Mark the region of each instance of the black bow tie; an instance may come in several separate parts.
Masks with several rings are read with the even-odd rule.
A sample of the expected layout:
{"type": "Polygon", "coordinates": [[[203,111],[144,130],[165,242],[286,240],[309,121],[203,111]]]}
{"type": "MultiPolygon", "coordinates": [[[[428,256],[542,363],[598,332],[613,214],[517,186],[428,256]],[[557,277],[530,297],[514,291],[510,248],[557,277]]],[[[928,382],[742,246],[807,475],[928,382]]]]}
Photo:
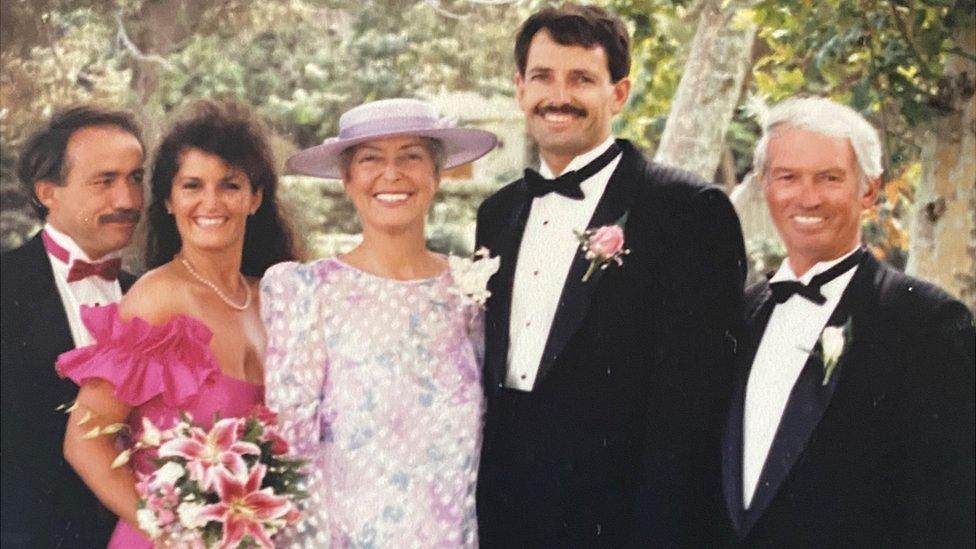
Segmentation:
{"type": "Polygon", "coordinates": [[[782,304],[795,294],[799,295],[814,303],[821,305],[827,302],[821,291],[822,286],[855,267],[860,261],[864,253],[864,249],[860,248],[842,261],[829,269],[813,277],[807,285],[797,281],[782,281],[770,283],[773,297],[777,304],[782,304]]]}
{"type": "Polygon", "coordinates": [[[582,200],[585,196],[580,186],[582,182],[590,178],[609,164],[621,152],[619,147],[615,141],[604,153],[580,169],[564,173],[555,179],[547,179],[533,169],[526,169],[523,177],[529,193],[534,197],[541,197],[553,192],[575,200],[582,200]]]}

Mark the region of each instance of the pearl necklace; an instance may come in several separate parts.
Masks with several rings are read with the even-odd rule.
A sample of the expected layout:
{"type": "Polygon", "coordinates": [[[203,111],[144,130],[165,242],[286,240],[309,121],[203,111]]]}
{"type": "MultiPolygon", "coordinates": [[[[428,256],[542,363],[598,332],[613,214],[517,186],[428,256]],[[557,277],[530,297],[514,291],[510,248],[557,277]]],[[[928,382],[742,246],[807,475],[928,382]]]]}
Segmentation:
{"type": "Polygon", "coordinates": [[[212,282],[202,277],[192,266],[188,260],[180,255],[179,259],[188,271],[194,278],[208,287],[217,294],[220,299],[231,308],[240,311],[244,311],[249,307],[251,299],[251,293],[246,280],[242,274],[238,273],[245,291],[245,297],[243,305],[238,305],[233,302],[212,282]]]}

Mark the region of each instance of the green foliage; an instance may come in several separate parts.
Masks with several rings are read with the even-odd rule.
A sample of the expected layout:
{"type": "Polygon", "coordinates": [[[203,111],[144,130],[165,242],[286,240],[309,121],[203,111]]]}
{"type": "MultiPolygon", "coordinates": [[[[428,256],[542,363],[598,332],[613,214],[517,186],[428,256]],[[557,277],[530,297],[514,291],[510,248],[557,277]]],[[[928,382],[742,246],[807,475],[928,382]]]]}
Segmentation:
{"type": "MultiPolygon", "coordinates": [[[[509,3],[490,0],[308,0],[208,2],[179,2],[175,0],[35,0],[0,0],[2,41],[0,92],[0,202],[0,233],[4,249],[17,244],[38,225],[13,174],[18,150],[29,131],[57,107],[80,101],[99,101],[129,107],[147,115],[150,144],[163,126],[163,116],[201,97],[231,97],[250,103],[277,133],[275,152],[282,158],[295,148],[313,145],[336,131],[339,114],[355,104],[391,96],[436,94],[444,90],[475,90],[483,95],[512,94],[512,46],[515,29],[529,12],[562,0],[527,0],[509,3]],[[168,20],[160,19],[159,6],[177,6],[168,20]]],[[[938,87],[960,10],[973,8],[960,0],[857,0],[759,0],[751,10],[741,12],[737,23],[758,25],[754,67],[746,90],[775,102],[795,93],[817,93],[853,105],[883,131],[888,179],[899,192],[886,192],[876,216],[867,220],[866,234],[877,251],[897,264],[907,245],[902,224],[917,176],[918,138],[933,114],[945,109],[938,87]]],[[[660,138],[697,24],[699,3],[688,0],[603,0],[596,2],[620,14],[633,31],[633,86],[629,106],[615,121],[615,132],[650,151],[660,138]]],[[[350,205],[331,184],[303,180],[283,185],[303,226],[311,227],[313,248],[318,235],[359,231],[350,205]]],[[[477,196],[447,197],[431,216],[431,241],[444,250],[463,249],[477,196]]],[[[749,170],[758,126],[741,111],[732,120],[725,144],[734,155],[737,180],[749,170]]],[[[494,177],[496,183],[513,179],[521,166],[494,177]]]]}
{"type": "Polygon", "coordinates": [[[687,53],[687,46],[694,35],[696,19],[689,18],[683,1],[657,0],[610,0],[605,6],[619,14],[632,25],[632,91],[628,107],[615,122],[615,132],[624,137],[631,139],[644,149],[651,149],[657,144],[664,129],[673,96],[681,79],[683,66],[687,53]]]}
{"type": "Polygon", "coordinates": [[[111,50],[103,46],[112,43],[112,33],[99,22],[99,13],[81,2],[78,8],[66,13],[55,10],[37,12],[32,19],[29,12],[21,12],[21,4],[5,2],[3,20],[4,32],[10,32],[6,25],[19,23],[18,34],[5,36],[0,61],[0,97],[2,104],[0,111],[0,186],[0,245],[5,250],[19,245],[41,225],[29,204],[27,190],[18,182],[15,171],[20,148],[39,122],[51,114],[56,107],[86,101],[115,103],[128,95],[130,73],[119,69],[113,61],[111,50]],[[18,40],[30,37],[31,43],[18,40]]]}
{"type": "Polygon", "coordinates": [[[907,233],[901,220],[906,218],[914,184],[917,180],[920,137],[935,114],[946,107],[939,100],[939,82],[955,28],[957,9],[973,9],[947,0],[925,0],[907,3],[896,0],[870,0],[851,2],[844,0],[761,0],[748,15],[759,27],[759,37],[769,50],[754,63],[753,73],[756,92],[774,102],[798,93],[823,95],[849,105],[863,114],[880,130],[886,154],[885,163],[889,191],[883,193],[876,210],[865,222],[865,239],[876,254],[898,266],[904,266],[908,246],[907,233]]]}
{"type": "MultiPolygon", "coordinates": [[[[288,138],[285,146],[275,148],[282,157],[297,147],[311,146],[336,132],[340,112],[365,101],[395,96],[421,96],[447,90],[473,90],[486,95],[512,91],[511,33],[524,15],[512,5],[465,1],[367,0],[357,3],[305,0],[266,3],[249,0],[214,3],[192,3],[140,0],[89,2],[77,0],[41,0],[31,11],[15,0],[2,0],[3,16],[2,98],[4,107],[0,114],[0,194],[4,210],[0,222],[4,250],[16,245],[38,227],[14,173],[19,148],[30,131],[57,108],[76,102],[98,101],[134,109],[147,121],[147,142],[153,144],[164,125],[163,117],[199,98],[234,98],[251,104],[278,134],[288,138]],[[175,8],[172,13],[158,13],[161,5],[175,8]]],[[[338,206],[341,215],[325,215],[314,207],[308,216],[318,232],[348,231],[355,222],[350,207],[338,206]]]]}
{"type": "Polygon", "coordinates": [[[760,27],[759,36],[770,50],[756,61],[753,72],[757,92],[775,101],[797,93],[813,93],[827,96],[850,105],[870,118],[883,131],[888,155],[886,166],[894,173],[900,172],[905,162],[918,156],[917,134],[914,129],[925,124],[940,107],[937,98],[938,82],[951,42],[955,22],[953,2],[930,0],[907,3],[895,0],[847,1],[761,0],[749,15],[760,27]]]}
{"type": "Polygon", "coordinates": [[[159,94],[165,111],[173,110],[196,97],[215,96],[231,97],[250,102],[280,132],[291,136],[299,148],[312,145],[335,133],[340,113],[364,101],[407,95],[420,95],[446,89],[472,89],[488,94],[504,89],[509,64],[497,62],[502,56],[500,36],[513,17],[508,11],[483,9],[480,17],[493,23],[472,28],[469,22],[444,17],[423,2],[382,1],[374,0],[340,9],[295,2],[248,32],[191,35],[168,59],[176,69],[167,72],[159,94]],[[239,53],[230,57],[216,54],[224,50],[239,53]]]}

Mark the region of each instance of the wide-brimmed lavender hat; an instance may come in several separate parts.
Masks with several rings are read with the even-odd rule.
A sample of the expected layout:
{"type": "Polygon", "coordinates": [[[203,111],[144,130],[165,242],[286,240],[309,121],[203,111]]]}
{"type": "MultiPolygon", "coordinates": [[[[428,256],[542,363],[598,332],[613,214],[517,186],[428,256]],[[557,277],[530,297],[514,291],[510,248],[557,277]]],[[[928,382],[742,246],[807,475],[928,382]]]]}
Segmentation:
{"type": "Polygon", "coordinates": [[[338,180],[341,176],[339,158],[342,151],[354,145],[375,139],[408,135],[435,138],[444,144],[444,169],[452,168],[478,159],[494,148],[498,139],[493,133],[479,129],[455,127],[453,121],[440,118],[432,105],[416,99],[396,98],[367,103],[349,110],[339,118],[339,136],[328,138],[320,145],[303,150],[290,157],[285,164],[290,174],[294,173],[338,180]]]}

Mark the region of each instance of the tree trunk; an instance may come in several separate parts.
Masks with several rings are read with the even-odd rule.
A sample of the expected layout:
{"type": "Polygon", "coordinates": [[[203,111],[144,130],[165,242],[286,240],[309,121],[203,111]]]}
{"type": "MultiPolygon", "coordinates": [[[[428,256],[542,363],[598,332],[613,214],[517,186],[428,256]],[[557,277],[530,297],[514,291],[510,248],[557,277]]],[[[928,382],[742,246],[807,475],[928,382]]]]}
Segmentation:
{"type": "Polygon", "coordinates": [[[662,139],[655,156],[655,161],[687,169],[709,180],[713,179],[721,158],[725,134],[740,96],[745,76],[751,65],[751,51],[756,31],[756,27],[739,28],[732,20],[739,10],[751,7],[757,0],[703,0],[697,29],[689,51],[686,66],[674,98],[662,139]]]}
{"type": "MultiPolygon", "coordinates": [[[[130,106],[141,123],[147,161],[151,157],[165,125],[166,114],[157,94],[160,81],[160,71],[164,69],[162,61],[173,49],[177,42],[181,12],[185,7],[183,0],[145,0],[136,15],[127,21],[119,17],[116,22],[120,27],[117,33],[127,41],[126,45],[132,58],[130,88],[138,100],[130,106]]],[[[124,249],[122,260],[124,268],[131,272],[142,274],[146,269],[144,254],[148,224],[142,223],[137,228],[130,245],[124,249]]],[[[148,184],[144,188],[147,207],[149,193],[148,184]]]]}
{"type": "Polygon", "coordinates": [[[135,58],[131,87],[137,94],[143,106],[150,103],[158,89],[160,64],[150,56],[164,57],[170,53],[177,39],[178,25],[183,4],[182,0],[145,0],[135,20],[128,31],[139,52],[132,52],[135,58]]]}
{"type": "Polygon", "coordinates": [[[954,37],[954,45],[967,55],[949,55],[937,100],[941,112],[933,121],[932,128],[923,145],[922,156],[923,171],[918,186],[911,229],[909,256],[906,271],[921,278],[931,281],[965,302],[970,309],[976,312],[976,106],[974,100],[976,65],[972,59],[976,52],[976,17],[963,0],[955,12],[960,21],[954,37]]]}

